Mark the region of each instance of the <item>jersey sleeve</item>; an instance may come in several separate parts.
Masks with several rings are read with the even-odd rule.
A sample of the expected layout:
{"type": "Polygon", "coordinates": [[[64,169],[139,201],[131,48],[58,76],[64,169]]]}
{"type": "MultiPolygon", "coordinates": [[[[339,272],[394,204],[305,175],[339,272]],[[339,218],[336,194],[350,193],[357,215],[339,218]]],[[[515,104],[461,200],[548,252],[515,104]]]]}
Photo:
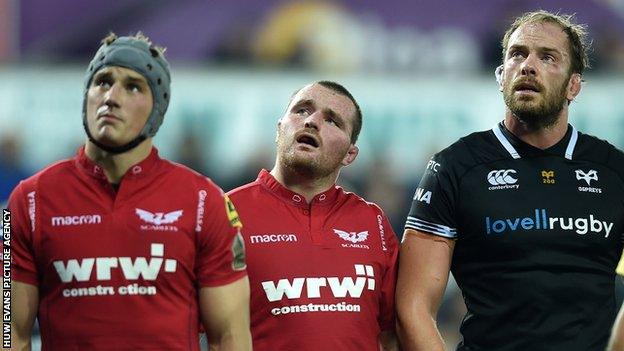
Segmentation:
{"type": "Polygon", "coordinates": [[[207,189],[205,217],[203,226],[199,234],[199,241],[196,266],[199,285],[203,287],[211,287],[225,285],[237,280],[246,275],[246,268],[244,242],[240,232],[242,225],[234,206],[227,196],[217,186],[211,186],[211,189],[207,189]]]}
{"type": "MultiPolygon", "coordinates": [[[[616,173],[619,179],[619,189],[624,189],[624,152],[614,146],[610,146],[611,150],[610,149],[609,155],[607,161],[608,166],[616,173]]],[[[624,275],[624,255],[618,265],[617,270],[618,275],[624,275]]],[[[622,206],[624,206],[624,197],[621,197],[620,200],[622,206]]],[[[622,242],[624,242],[624,232],[620,234],[622,242]]]]}
{"type": "Polygon", "coordinates": [[[621,276],[624,276],[624,252],[623,252],[616,268],[616,273],[621,276]]]}
{"type": "Polygon", "coordinates": [[[382,249],[385,248],[387,259],[387,268],[382,278],[379,323],[381,331],[395,330],[395,321],[396,317],[395,310],[395,290],[398,271],[398,242],[397,237],[393,230],[387,217],[382,212],[380,227],[384,232],[385,243],[382,243],[382,249]]]}
{"type": "MultiPolygon", "coordinates": [[[[25,182],[21,182],[14,190],[9,198],[8,209],[10,213],[11,233],[9,246],[11,249],[11,257],[12,263],[11,267],[13,280],[33,285],[38,285],[39,283],[35,258],[33,240],[36,221],[36,192],[32,189],[25,189],[28,187],[25,182]]],[[[3,246],[8,243],[3,242],[3,246]]]]}
{"type": "Polygon", "coordinates": [[[458,183],[453,171],[453,162],[446,157],[441,153],[431,158],[428,162],[424,173],[417,189],[416,189],[411,207],[405,226],[406,229],[412,229],[448,238],[457,239],[457,231],[454,213],[456,195],[457,191],[458,183]]]}

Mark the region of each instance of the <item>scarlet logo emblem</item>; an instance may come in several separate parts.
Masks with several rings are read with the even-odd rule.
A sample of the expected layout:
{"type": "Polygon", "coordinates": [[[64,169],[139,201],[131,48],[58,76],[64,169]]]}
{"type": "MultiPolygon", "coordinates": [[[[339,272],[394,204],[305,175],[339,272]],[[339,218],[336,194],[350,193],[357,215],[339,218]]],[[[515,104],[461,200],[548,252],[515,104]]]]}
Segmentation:
{"type": "Polygon", "coordinates": [[[166,213],[160,212],[152,213],[148,211],[142,209],[136,208],[136,213],[139,217],[139,218],[145,222],[157,225],[166,224],[170,224],[175,222],[183,215],[183,210],[179,210],[166,213]]]}
{"type": "Polygon", "coordinates": [[[368,231],[358,232],[359,233],[353,232],[348,232],[336,229],[333,229],[334,233],[338,235],[338,236],[346,241],[348,241],[354,243],[362,242],[366,240],[368,236],[368,231]]]}
{"type": "Polygon", "coordinates": [[[506,170],[494,170],[488,173],[487,178],[488,182],[493,185],[502,185],[515,184],[518,180],[510,174],[517,174],[516,170],[512,169],[506,170]]]}

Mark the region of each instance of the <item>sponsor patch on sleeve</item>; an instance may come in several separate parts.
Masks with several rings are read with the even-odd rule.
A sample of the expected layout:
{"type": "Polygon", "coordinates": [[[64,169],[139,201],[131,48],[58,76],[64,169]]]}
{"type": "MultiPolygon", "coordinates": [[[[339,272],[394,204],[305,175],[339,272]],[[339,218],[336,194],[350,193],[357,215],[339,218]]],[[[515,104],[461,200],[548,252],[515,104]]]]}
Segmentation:
{"type": "Polygon", "coordinates": [[[231,226],[239,228],[242,228],[242,223],[236,210],[233,203],[231,201],[227,195],[224,195],[226,213],[230,222],[231,226]]]}
{"type": "Polygon", "coordinates": [[[239,230],[232,243],[232,248],[231,248],[233,256],[232,266],[233,270],[238,271],[242,270],[246,268],[245,252],[244,241],[241,234],[239,230]]]}

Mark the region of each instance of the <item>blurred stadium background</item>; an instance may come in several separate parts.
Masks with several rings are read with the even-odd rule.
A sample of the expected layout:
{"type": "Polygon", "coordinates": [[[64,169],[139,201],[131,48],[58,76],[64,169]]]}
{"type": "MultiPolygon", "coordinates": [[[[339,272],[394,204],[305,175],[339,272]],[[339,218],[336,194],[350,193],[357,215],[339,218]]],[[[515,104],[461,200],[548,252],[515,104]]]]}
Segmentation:
{"type": "MultiPolygon", "coordinates": [[[[500,39],[511,18],[525,11],[540,9],[576,14],[579,21],[587,24],[593,41],[591,57],[593,69],[586,74],[584,90],[571,108],[571,122],[581,130],[605,138],[620,148],[624,147],[624,0],[452,0],[394,1],[354,0],[332,1],[278,1],[121,0],[113,2],[85,0],[0,0],[0,203],[4,203],[15,184],[53,161],[72,156],[84,139],[81,118],[84,71],[99,42],[110,30],[122,35],[142,31],[163,47],[172,66],[172,99],[163,127],[154,141],[162,155],[205,173],[227,190],[255,179],[259,168],[269,168],[273,165],[275,126],[292,92],[310,81],[325,79],[338,81],[350,89],[362,107],[364,117],[359,159],[342,174],[340,184],[383,206],[399,236],[416,187],[428,157],[468,132],[490,128],[503,117],[504,105],[492,73],[501,60],[500,39]]],[[[450,350],[457,344],[459,323],[464,312],[463,300],[451,281],[438,319],[450,350]]]]}

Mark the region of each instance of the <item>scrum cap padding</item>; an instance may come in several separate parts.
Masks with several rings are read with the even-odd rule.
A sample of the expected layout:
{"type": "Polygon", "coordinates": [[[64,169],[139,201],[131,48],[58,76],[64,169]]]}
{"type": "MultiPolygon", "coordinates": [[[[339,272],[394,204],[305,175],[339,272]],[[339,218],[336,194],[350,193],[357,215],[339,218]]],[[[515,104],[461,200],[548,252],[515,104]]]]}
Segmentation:
{"type": "Polygon", "coordinates": [[[118,66],[134,70],[145,77],[151,89],[154,105],[147,122],[139,136],[148,137],[153,137],[162,123],[170,100],[170,77],[169,64],[160,52],[146,42],[132,37],[120,37],[108,44],[104,43],[97,51],[87,70],[85,78],[85,94],[83,104],[83,118],[86,122],[86,96],[94,74],[104,67],[111,66],[118,66]]]}

